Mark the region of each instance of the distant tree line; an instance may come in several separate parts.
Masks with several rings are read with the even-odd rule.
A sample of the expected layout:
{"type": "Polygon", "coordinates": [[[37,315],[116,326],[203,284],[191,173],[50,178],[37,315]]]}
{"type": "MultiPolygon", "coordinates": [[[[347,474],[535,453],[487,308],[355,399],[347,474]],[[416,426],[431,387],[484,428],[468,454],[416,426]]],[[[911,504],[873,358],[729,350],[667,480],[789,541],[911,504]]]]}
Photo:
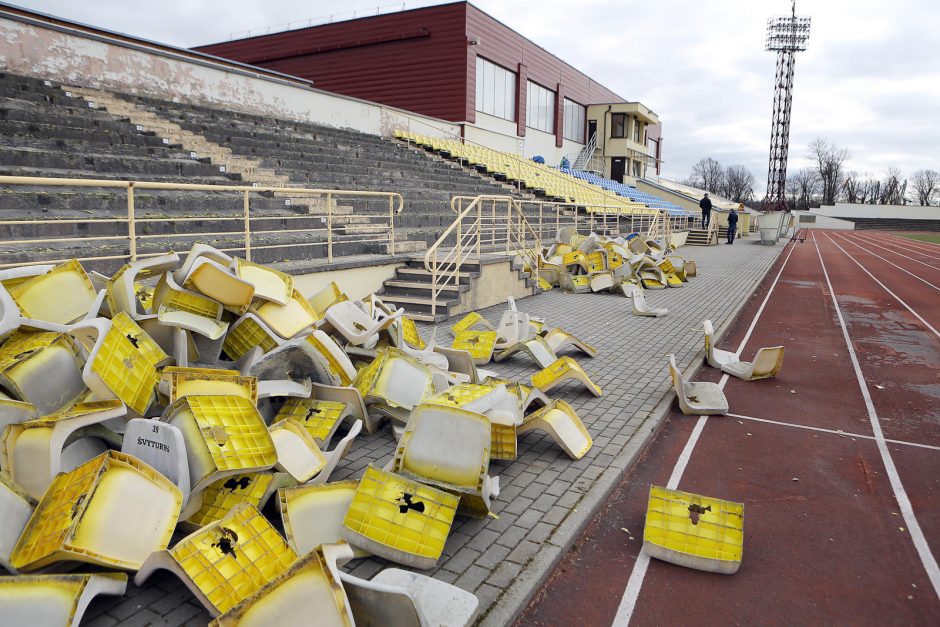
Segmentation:
{"type": "Polygon", "coordinates": [[[723,166],[715,159],[708,157],[701,160],[694,165],[690,177],[681,183],[702,189],[710,193],[718,194],[736,202],[748,202],[754,199],[754,188],[756,181],[754,176],[745,165],[737,165],[723,166]]]}
{"type": "MultiPolygon", "coordinates": [[[[790,172],[787,178],[785,191],[787,202],[791,209],[803,210],[822,205],[832,205],[838,202],[861,204],[904,205],[940,205],[940,172],[930,169],[920,169],[905,179],[898,168],[890,167],[882,177],[848,170],[846,164],[850,156],[849,150],[821,138],[810,143],[809,156],[814,165],[790,172]]],[[[710,156],[694,164],[690,177],[681,182],[725,197],[733,201],[753,204],[755,179],[752,173],[743,165],[723,166],[710,156]]]]}

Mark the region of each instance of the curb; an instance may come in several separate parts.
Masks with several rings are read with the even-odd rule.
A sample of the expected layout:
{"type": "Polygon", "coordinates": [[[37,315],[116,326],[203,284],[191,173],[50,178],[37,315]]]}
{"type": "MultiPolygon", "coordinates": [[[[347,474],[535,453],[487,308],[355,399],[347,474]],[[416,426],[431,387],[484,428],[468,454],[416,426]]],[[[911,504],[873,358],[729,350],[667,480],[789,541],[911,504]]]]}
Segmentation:
{"type": "MultiPolygon", "coordinates": [[[[670,389],[641,424],[634,435],[594,483],[546,542],[535,554],[487,613],[476,623],[482,627],[501,627],[512,624],[516,620],[567,553],[586,527],[606,501],[626,473],[634,464],[640,453],[644,451],[671,411],[675,395],[670,389]]],[[[786,247],[785,243],[765,274],[755,282],[750,291],[716,333],[716,340],[723,335],[753,296],[759,286],[779,259],[786,247]]],[[[684,376],[693,377],[704,365],[704,351],[700,351],[701,359],[696,358],[683,371],[684,376]]]]}

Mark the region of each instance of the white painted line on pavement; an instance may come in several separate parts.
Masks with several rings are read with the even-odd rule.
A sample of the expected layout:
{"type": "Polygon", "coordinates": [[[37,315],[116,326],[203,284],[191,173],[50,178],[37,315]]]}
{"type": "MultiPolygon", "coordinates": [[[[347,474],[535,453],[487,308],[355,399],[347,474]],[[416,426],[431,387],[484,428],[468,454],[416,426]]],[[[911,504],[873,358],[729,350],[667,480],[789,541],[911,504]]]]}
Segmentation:
{"type": "Polygon", "coordinates": [[[887,446],[873,402],[843,316],[842,311],[831,282],[817,243],[814,236],[814,243],[849,354],[862,395],[864,399],[877,446],[886,470],[895,497],[911,538],[936,594],[940,599],[940,567],[934,557],[913,511],[912,506],[904,488],[887,446]]]}
{"type": "Polygon", "coordinates": [[[885,233],[881,233],[885,237],[890,238],[898,242],[915,249],[933,252],[940,252],[940,244],[936,244],[931,242],[898,236],[893,234],[885,233]]]}
{"type": "MultiPolygon", "coordinates": [[[[729,413],[725,416],[751,421],[801,429],[806,430],[827,433],[844,437],[865,439],[868,440],[877,440],[874,436],[860,434],[838,430],[824,428],[798,424],[737,414],[729,413]]],[[[936,446],[906,441],[889,439],[884,440],[889,443],[940,451],[940,446],[936,446]]]]}
{"type": "MultiPolygon", "coordinates": [[[[836,233],[837,237],[845,242],[862,249],[866,253],[878,258],[899,269],[914,278],[924,283],[934,289],[940,291],[940,287],[935,285],[915,274],[902,267],[879,255],[867,249],[855,241],[840,234],[836,233]]],[[[826,237],[829,237],[828,232],[826,237]]]]}
{"type": "Polygon", "coordinates": [[[828,239],[848,257],[852,261],[857,265],[896,300],[900,303],[912,314],[919,320],[940,340],[940,333],[903,300],[876,277],[866,268],[826,233],[824,233],[828,239]]]}
{"type": "MultiPolygon", "coordinates": [[[[851,241],[856,245],[860,242],[876,247],[932,269],[940,270],[940,267],[932,265],[910,255],[911,251],[902,252],[896,249],[888,248],[879,244],[879,240],[870,239],[866,237],[858,235],[852,238],[850,238],[840,234],[840,236],[849,241],[851,241]]],[[[929,256],[927,258],[936,259],[940,259],[929,256]]],[[[913,253],[918,255],[921,253],[913,253]]]]}
{"type": "MultiPolygon", "coordinates": [[[[629,623],[635,609],[636,605],[650,561],[649,556],[641,549],[635,563],[613,622],[612,627],[626,627],[629,623]]],[[[709,416],[700,416],[688,440],[678,458],[666,486],[670,489],[676,489],[707,421],[709,416]]],[[[793,244],[787,255],[749,327],[736,352],[740,355],[751,335],[795,248],[793,244]]],[[[721,379],[718,385],[723,389],[729,377],[726,373],[721,379]]]]}

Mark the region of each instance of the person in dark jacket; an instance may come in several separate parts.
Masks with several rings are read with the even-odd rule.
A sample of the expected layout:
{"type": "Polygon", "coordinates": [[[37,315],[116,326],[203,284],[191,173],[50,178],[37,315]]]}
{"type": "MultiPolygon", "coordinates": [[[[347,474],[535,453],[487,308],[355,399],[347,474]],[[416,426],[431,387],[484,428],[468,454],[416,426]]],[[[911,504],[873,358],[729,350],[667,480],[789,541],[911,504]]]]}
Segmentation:
{"type": "MultiPolygon", "coordinates": [[[[738,212],[733,208],[729,212],[728,219],[727,240],[726,244],[732,245],[734,241],[737,229],[738,217],[738,212]]],[[[743,204],[740,204],[738,208],[743,211],[743,204]]]]}
{"type": "Polygon", "coordinates": [[[703,228],[707,229],[709,225],[710,221],[710,215],[712,207],[711,199],[710,201],[708,194],[706,192],[703,198],[699,204],[702,212],[702,216],[703,228]]]}

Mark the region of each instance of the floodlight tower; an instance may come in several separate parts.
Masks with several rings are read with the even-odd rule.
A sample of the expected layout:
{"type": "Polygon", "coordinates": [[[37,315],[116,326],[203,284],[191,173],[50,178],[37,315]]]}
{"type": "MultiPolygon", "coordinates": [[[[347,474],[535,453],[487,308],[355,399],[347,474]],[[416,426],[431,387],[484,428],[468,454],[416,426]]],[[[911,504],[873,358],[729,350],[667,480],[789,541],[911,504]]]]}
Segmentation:
{"type": "Polygon", "coordinates": [[[766,46],[767,51],[777,52],[776,73],[766,197],[761,205],[768,210],[785,210],[785,192],[790,126],[793,81],[796,52],[805,51],[810,32],[811,17],[797,17],[795,11],[795,0],[792,0],[791,15],[786,17],[773,17],[768,19],[766,46]]]}

